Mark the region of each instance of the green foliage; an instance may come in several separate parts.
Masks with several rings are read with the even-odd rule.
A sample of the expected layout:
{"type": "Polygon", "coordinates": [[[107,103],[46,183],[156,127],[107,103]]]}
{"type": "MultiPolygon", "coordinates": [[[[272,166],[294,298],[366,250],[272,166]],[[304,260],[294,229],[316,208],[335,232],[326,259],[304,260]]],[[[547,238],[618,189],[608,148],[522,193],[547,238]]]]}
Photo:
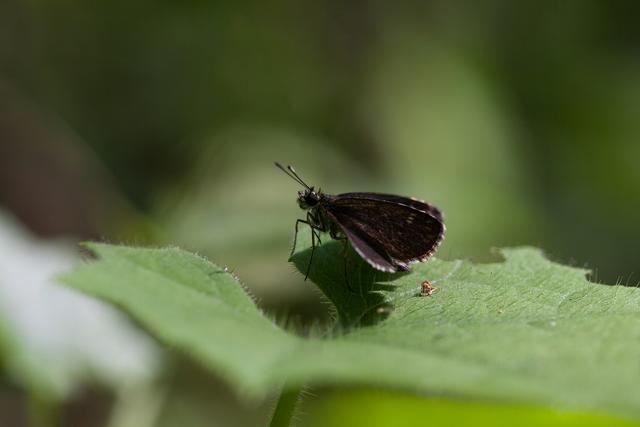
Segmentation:
{"type": "Polygon", "coordinates": [[[519,427],[625,427],[638,426],[637,422],[608,416],[562,411],[549,408],[515,405],[502,405],[484,402],[475,402],[426,398],[413,395],[377,390],[342,390],[315,401],[310,401],[304,410],[315,415],[305,426],[310,427],[330,426],[335,427],[348,427],[358,425],[373,427],[401,426],[406,427],[422,427],[426,425],[430,427],[466,426],[479,427],[487,426],[494,427],[511,427],[515,425],[519,427]]]}
{"type": "MultiPolygon", "coordinates": [[[[225,378],[242,396],[259,397],[281,386],[294,388],[304,385],[367,385],[400,389],[422,394],[509,403],[535,404],[640,417],[640,363],[640,290],[587,282],[584,270],[563,266],[546,260],[538,250],[529,248],[501,250],[506,261],[492,264],[434,260],[415,266],[412,274],[388,275],[373,271],[354,255],[347,258],[349,288],[345,283],[340,245],[330,241],[316,250],[310,277],[335,305],[338,316],[337,326],[322,337],[302,338],[280,329],[259,311],[237,281],[229,273],[199,257],[178,249],[140,249],[100,244],[88,245],[101,259],[89,262],[63,277],[64,283],[121,307],[160,340],[172,347],[190,354],[210,370],[225,378]],[[418,297],[421,282],[427,278],[440,289],[431,297],[418,297]]],[[[300,270],[306,268],[310,252],[307,248],[292,258],[300,270]]]]}

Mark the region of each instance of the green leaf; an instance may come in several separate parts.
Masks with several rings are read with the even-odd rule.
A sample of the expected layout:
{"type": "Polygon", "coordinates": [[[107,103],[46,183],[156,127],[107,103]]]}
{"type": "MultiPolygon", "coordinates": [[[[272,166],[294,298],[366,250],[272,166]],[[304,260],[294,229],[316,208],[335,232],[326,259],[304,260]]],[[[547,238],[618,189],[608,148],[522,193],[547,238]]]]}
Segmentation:
{"type": "MultiPolygon", "coordinates": [[[[345,283],[340,243],[330,242],[316,249],[310,276],[336,306],[340,325],[324,337],[300,338],[277,327],[258,310],[237,281],[225,271],[199,257],[178,249],[143,249],[93,244],[89,245],[101,259],[83,264],[63,279],[67,284],[120,306],[161,341],[198,359],[204,366],[226,379],[238,392],[257,398],[286,382],[286,388],[307,385],[368,385],[402,389],[416,393],[496,402],[534,404],[586,411],[605,412],[640,418],[640,290],[633,288],[588,283],[584,270],[563,266],[546,260],[537,249],[526,248],[502,250],[506,261],[492,264],[434,260],[414,266],[413,273],[394,276],[376,273],[355,256],[348,257],[349,288],[345,283]],[[439,289],[432,297],[417,297],[422,280],[430,280],[439,289]]],[[[304,271],[311,252],[306,249],[293,257],[294,263],[304,271]]]]}
{"type": "Polygon", "coordinates": [[[100,257],[99,261],[86,263],[80,266],[72,273],[62,277],[62,281],[78,289],[119,306],[168,346],[188,353],[225,379],[240,391],[253,395],[262,394],[274,385],[269,373],[282,357],[296,346],[296,340],[263,316],[235,278],[222,268],[211,264],[201,257],[176,248],[156,249],[141,249],[92,243],[86,246],[100,257]]]}
{"type": "Polygon", "coordinates": [[[510,427],[516,425],[520,427],[637,427],[638,423],[627,419],[609,416],[562,411],[556,409],[521,405],[505,405],[483,402],[474,402],[427,398],[402,393],[377,390],[369,390],[347,389],[334,392],[320,398],[304,402],[303,412],[310,414],[303,424],[307,427],[331,426],[336,427],[348,427],[356,425],[371,427],[415,427],[427,425],[431,427],[466,426],[481,427],[510,427]]]}

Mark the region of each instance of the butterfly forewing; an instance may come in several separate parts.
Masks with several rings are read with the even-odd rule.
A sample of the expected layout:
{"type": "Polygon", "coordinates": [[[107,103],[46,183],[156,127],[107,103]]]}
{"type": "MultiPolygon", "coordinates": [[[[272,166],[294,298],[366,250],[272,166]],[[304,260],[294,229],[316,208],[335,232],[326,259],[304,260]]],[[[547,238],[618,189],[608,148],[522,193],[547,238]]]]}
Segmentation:
{"type": "Polygon", "coordinates": [[[358,199],[377,200],[387,202],[396,203],[412,207],[419,210],[429,213],[441,222],[443,221],[443,216],[440,210],[436,207],[422,200],[390,194],[378,193],[357,192],[353,193],[345,193],[334,197],[348,199],[358,199]]]}
{"type": "Polygon", "coordinates": [[[335,196],[327,196],[323,208],[345,233],[356,250],[374,267],[386,271],[407,270],[409,262],[425,260],[430,257],[442,240],[445,230],[440,211],[425,202],[399,196],[374,193],[348,193],[335,196]]]}

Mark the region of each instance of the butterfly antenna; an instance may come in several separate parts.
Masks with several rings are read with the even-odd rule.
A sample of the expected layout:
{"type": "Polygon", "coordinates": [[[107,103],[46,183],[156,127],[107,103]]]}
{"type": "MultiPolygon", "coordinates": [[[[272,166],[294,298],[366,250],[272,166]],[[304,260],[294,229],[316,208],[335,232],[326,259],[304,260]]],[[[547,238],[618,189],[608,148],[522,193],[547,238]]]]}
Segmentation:
{"type": "Polygon", "coordinates": [[[311,189],[298,175],[294,169],[289,165],[288,165],[286,169],[279,163],[278,162],[274,162],[277,167],[290,177],[303,186],[308,189],[311,189]]]}

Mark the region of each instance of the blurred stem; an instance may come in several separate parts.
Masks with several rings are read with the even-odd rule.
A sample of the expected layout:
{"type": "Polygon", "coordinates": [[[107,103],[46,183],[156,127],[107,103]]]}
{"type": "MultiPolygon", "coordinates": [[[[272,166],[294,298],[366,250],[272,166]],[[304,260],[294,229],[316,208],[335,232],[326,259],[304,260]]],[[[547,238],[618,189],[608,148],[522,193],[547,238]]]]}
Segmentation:
{"type": "Polygon", "coordinates": [[[126,384],[119,388],[117,392],[116,398],[107,427],[150,427],[156,424],[164,405],[168,393],[166,388],[151,381],[132,384],[126,384]]]}
{"type": "Polygon", "coordinates": [[[289,427],[291,423],[291,420],[297,404],[301,390],[299,387],[289,388],[285,385],[282,391],[269,426],[272,427],[289,427]]]}
{"type": "Polygon", "coordinates": [[[28,425],[31,427],[56,427],[60,425],[60,406],[58,402],[54,400],[44,398],[37,393],[30,392],[27,397],[28,425]]]}

